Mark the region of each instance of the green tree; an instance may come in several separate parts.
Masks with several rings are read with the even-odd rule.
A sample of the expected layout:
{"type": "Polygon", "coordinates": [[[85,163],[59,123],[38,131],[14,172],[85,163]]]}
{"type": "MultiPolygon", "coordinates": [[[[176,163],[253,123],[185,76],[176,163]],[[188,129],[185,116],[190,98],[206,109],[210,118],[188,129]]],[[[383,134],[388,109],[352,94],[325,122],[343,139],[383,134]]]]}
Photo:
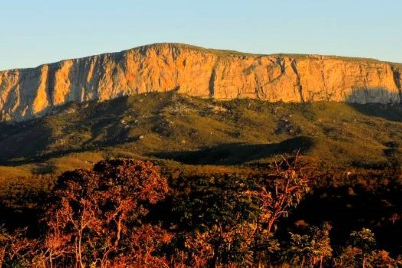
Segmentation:
{"type": "Polygon", "coordinates": [[[363,268],[365,268],[368,254],[375,248],[376,244],[375,236],[373,232],[370,229],[366,228],[362,228],[362,230],[358,231],[353,231],[350,235],[351,244],[355,247],[361,250],[362,258],[362,264],[363,268]]]}
{"type": "Polygon", "coordinates": [[[197,185],[194,185],[191,190],[185,191],[175,198],[174,205],[174,211],[178,216],[180,229],[185,230],[183,235],[184,239],[184,248],[182,248],[188,257],[187,265],[201,267],[207,265],[211,267],[215,267],[221,265],[252,263],[252,257],[251,244],[253,241],[253,227],[248,223],[252,223],[258,215],[258,210],[246,192],[249,188],[250,181],[240,177],[228,175],[220,178],[198,178],[197,185]]]}
{"type": "MultiPolygon", "coordinates": [[[[353,231],[350,235],[350,242],[349,240],[350,245],[345,248],[339,258],[338,266],[344,267],[345,266],[353,266],[362,265],[363,268],[365,268],[370,261],[370,257],[373,257],[374,251],[376,244],[375,235],[369,228],[363,228],[359,231],[353,231]]],[[[377,259],[381,259],[379,254],[377,259]]]]}
{"type": "Polygon", "coordinates": [[[289,232],[290,238],[290,244],[288,250],[290,257],[293,262],[299,263],[302,268],[306,264],[312,266],[319,264],[322,268],[324,259],[332,256],[332,248],[330,243],[329,232],[331,228],[330,224],[325,223],[321,228],[314,226],[308,226],[304,227],[301,233],[297,233],[289,232]]]}

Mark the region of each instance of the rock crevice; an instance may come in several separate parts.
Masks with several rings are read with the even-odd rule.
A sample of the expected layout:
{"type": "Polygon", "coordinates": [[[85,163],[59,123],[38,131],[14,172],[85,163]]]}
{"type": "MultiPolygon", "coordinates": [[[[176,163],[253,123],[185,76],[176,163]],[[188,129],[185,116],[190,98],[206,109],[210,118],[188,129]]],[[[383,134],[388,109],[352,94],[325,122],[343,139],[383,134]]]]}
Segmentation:
{"type": "Polygon", "coordinates": [[[305,102],[303,94],[303,87],[301,83],[300,75],[297,69],[297,64],[295,60],[293,60],[291,64],[292,69],[294,72],[296,76],[296,90],[298,93],[300,97],[300,102],[305,102]]]}
{"type": "Polygon", "coordinates": [[[401,74],[401,70],[397,68],[394,66],[392,66],[392,70],[393,74],[394,82],[398,90],[399,96],[399,103],[402,103],[402,90],[401,81],[402,79],[401,74]]]}

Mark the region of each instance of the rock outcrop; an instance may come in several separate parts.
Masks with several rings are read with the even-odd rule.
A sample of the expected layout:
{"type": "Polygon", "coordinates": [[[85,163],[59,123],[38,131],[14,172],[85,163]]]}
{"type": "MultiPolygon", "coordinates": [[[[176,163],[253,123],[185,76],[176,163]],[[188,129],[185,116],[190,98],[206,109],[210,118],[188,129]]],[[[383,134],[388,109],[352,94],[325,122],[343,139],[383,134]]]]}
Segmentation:
{"type": "Polygon", "coordinates": [[[359,103],[401,103],[401,79],[402,65],[366,59],[343,58],[331,56],[305,55],[253,55],[230,51],[211,50],[182,44],[156,44],[132,49],[120,52],[63,61],[56,63],[43,65],[36,68],[0,71],[0,121],[18,121],[42,116],[53,107],[72,101],[106,100],[122,96],[154,91],[163,92],[174,90],[188,95],[223,100],[238,98],[256,98],[268,101],[302,102],[321,101],[331,101],[359,103]]]}

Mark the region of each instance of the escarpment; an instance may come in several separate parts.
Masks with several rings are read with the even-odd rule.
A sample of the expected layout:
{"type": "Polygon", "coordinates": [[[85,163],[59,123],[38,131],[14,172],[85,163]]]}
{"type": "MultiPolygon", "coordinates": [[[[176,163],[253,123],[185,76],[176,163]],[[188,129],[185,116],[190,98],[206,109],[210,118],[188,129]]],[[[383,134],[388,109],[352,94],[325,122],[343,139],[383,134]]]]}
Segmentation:
{"type": "Polygon", "coordinates": [[[44,115],[54,107],[72,101],[81,102],[93,100],[106,100],[126,95],[150,92],[164,92],[173,90],[193,96],[223,100],[238,98],[256,98],[268,101],[300,102],[329,101],[360,103],[401,103],[401,65],[374,60],[312,55],[254,55],[228,51],[211,50],[180,44],[156,44],[132,49],[120,52],[63,61],[56,63],[43,65],[36,68],[0,71],[0,121],[20,121],[44,115]]]}

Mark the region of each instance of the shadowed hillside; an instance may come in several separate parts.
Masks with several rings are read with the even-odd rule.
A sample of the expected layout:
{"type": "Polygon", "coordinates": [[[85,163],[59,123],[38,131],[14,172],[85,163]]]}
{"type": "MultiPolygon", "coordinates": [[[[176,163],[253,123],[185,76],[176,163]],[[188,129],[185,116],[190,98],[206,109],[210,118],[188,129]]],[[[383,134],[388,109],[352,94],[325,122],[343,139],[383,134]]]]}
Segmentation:
{"type": "Polygon", "coordinates": [[[289,139],[279,143],[265,144],[250,144],[240,143],[220,144],[215,146],[207,147],[194,151],[178,151],[163,153],[159,153],[155,154],[156,157],[163,158],[172,159],[183,163],[197,165],[238,165],[275,156],[291,154],[295,152],[308,153],[309,148],[313,146],[312,138],[300,136],[298,137],[289,139]]]}
{"type": "Polygon", "coordinates": [[[402,110],[398,105],[372,104],[364,105],[326,102],[310,103],[272,103],[247,99],[227,101],[223,102],[190,97],[173,92],[144,94],[104,102],[70,103],[60,108],[52,115],[25,122],[0,125],[0,156],[2,177],[17,173],[24,174],[58,173],[62,171],[78,167],[90,167],[92,163],[104,158],[113,157],[137,157],[149,159],[170,159],[185,163],[221,165],[247,164],[269,162],[279,157],[300,150],[303,154],[314,158],[327,165],[347,167],[383,167],[395,164],[401,154],[402,135],[400,117],[402,110]]]}

